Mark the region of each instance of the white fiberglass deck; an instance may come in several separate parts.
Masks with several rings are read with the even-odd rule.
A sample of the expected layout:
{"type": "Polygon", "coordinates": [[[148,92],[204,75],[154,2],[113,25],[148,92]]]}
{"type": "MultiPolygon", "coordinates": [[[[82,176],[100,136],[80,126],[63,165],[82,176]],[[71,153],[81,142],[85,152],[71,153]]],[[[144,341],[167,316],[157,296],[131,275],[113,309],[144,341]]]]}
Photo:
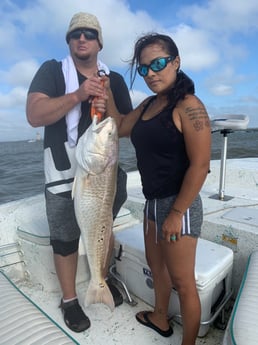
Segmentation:
{"type": "MultiPolygon", "coordinates": [[[[134,296],[133,297],[138,303],[134,308],[125,302],[112,313],[106,306],[99,304],[88,307],[86,312],[91,320],[91,326],[89,330],[79,334],[69,331],[64,324],[61,313],[58,307],[60,300],[60,292],[54,270],[47,264],[44,268],[40,255],[42,249],[43,257],[48,256],[47,260],[51,261],[51,250],[45,245],[32,244],[28,246],[29,251],[24,244],[27,239],[17,241],[17,228],[24,229],[30,218],[33,222],[41,218],[44,211],[44,199],[42,194],[25,200],[0,205],[0,237],[1,259],[0,264],[4,272],[13,279],[17,286],[36,304],[71,335],[80,344],[109,345],[160,344],[166,344],[181,345],[182,327],[174,322],[174,335],[169,339],[163,338],[151,330],[140,325],[135,319],[135,314],[141,310],[152,308],[134,296]],[[25,253],[30,259],[31,268],[35,272],[26,272],[26,263],[25,253]],[[37,275],[42,272],[42,283],[31,278],[37,275]],[[46,288],[49,282],[51,289],[46,288]],[[22,252],[26,249],[26,253],[22,252]]],[[[225,194],[234,197],[228,201],[222,201],[210,197],[218,193],[218,181],[220,161],[211,161],[211,172],[206,181],[201,193],[204,209],[204,222],[202,232],[202,238],[233,248],[234,254],[233,283],[237,293],[249,254],[258,246],[258,227],[256,223],[258,208],[258,175],[257,171],[258,161],[257,158],[234,160],[227,160],[226,183],[225,194]],[[242,211],[237,218],[232,212],[236,210],[242,211]]],[[[137,172],[128,173],[128,200],[125,205],[138,220],[142,221],[142,212],[144,200],[141,193],[139,176],[137,172]]],[[[196,345],[221,345],[224,332],[211,326],[207,335],[203,338],[198,338],[196,345]]],[[[85,280],[86,272],[80,272],[81,280],[78,284],[78,296],[82,302],[87,286],[85,280]]],[[[2,343],[0,338],[0,345],[8,345],[2,343]]]]}

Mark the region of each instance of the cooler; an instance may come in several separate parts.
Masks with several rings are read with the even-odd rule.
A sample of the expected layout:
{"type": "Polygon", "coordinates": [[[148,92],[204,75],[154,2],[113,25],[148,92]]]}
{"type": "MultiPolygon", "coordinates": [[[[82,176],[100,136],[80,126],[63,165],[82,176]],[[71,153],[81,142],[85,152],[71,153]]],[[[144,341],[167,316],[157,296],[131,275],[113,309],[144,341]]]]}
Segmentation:
{"type": "MultiPolygon", "coordinates": [[[[229,248],[203,239],[199,239],[197,247],[196,262],[196,269],[195,271],[197,287],[201,303],[201,325],[198,336],[203,336],[208,332],[209,326],[219,314],[230,297],[232,293],[231,288],[231,283],[233,260],[233,251],[229,248]]],[[[137,224],[132,227],[119,231],[115,235],[115,247],[116,271],[119,277],[125,284],[128,290],[133,294],[152,306],[154,305],[154,294],[152,276],[150,269],[146,262],[145,256],[142,224],[137,224]]],[[[169,307],[169,316],[181,320],[178,295],[176,290],[172,289],[169,307]]]]}

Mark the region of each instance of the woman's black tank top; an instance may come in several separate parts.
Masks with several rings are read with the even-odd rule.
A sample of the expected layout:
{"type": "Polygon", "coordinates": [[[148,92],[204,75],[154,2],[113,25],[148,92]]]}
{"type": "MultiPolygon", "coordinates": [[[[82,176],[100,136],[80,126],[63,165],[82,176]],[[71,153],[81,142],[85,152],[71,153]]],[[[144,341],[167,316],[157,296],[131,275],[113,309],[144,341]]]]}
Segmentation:
{"type": "Polygon", "coordinates": [[[149,120],[143,120],[142,117],[147,108],[154,99],[153,97],[147,104],[138,120],[134,126],[131,133],[131,139],[136,151],[137,162],[137,166],[141,176],[144,197],[149,200],[157,198],[164,198],[178,193],[180,189],[185,173],[189,165],[189,160],[186,151],[183,134],[177,129],[172,118],[173,107],[169,107],[149,120]]]}

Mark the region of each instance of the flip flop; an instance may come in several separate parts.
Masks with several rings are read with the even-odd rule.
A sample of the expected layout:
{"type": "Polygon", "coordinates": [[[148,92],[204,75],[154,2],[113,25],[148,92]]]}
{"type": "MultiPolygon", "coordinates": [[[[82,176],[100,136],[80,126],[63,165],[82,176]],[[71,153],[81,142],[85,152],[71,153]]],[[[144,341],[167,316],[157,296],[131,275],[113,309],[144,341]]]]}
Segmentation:
{"type": "Polygon", "coordinates": [[[173,330],[171,326],[169,326],[168,330],[165,331],[161,329],[152,323],[147,315],[151,313],[150,311],[143,311],[145,312],[140,312],[140,313],[136,314],[136,320],[143,325],[150,328],[154,330],[162,336],[165,337],[169,337],[173,334],[173,330]],[[144,322],[138,315],[141,313],[144,319],[144,322]]]}

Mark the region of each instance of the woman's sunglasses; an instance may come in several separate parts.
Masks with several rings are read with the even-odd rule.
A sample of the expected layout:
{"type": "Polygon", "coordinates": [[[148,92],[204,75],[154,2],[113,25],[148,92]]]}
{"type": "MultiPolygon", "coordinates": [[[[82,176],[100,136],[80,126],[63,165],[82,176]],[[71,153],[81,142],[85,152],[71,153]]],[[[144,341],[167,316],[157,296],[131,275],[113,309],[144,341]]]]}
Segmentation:
{"type": "Polygon", "coordinates": [[[95,30],[85,29],[79,29],[72,31],[69,35],[69,39],[76,39],[74,40],[80,39],[81,35],[83,34],[85,39],[90,40],[97,40],[98,38],[98,34],[95,30]]]}
{"type": "Polygon", "coordinates": [[[167,66],[168,62],[172,61],[175,58],[171,56],[168,57],[163,57],[157,58],[151,61],[152,62],[148,65],[142,64],[137,67],[138,72],[142,77],[146,77],[148,74],[150,68],[153,72],[158,72],[162,70],[167,66]]]}

